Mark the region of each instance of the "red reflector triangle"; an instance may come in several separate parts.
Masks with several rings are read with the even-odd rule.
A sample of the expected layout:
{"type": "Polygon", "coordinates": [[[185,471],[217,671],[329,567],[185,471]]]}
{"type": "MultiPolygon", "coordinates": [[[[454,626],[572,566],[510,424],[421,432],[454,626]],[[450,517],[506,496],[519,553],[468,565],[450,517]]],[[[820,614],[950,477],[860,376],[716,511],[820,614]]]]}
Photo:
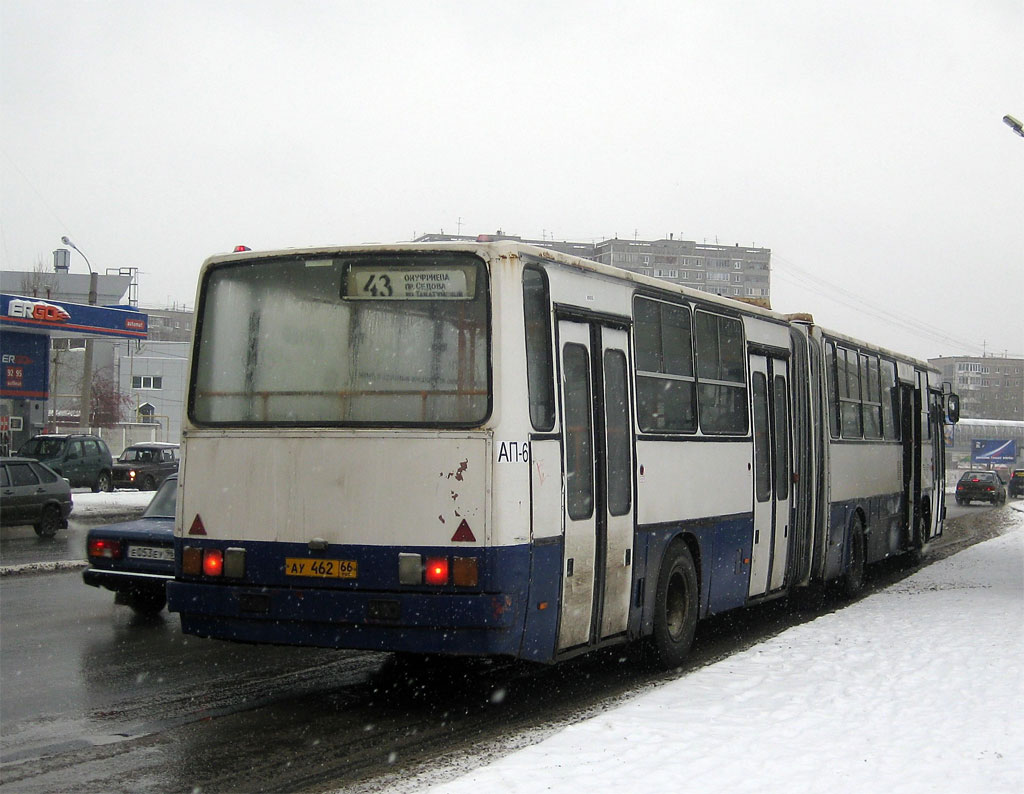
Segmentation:
{"type": "Polygon", "coordinates": [[[207,533],[199,515],[197,514],[188,532],[189,535],[206,535],[207,533]]]}
{"type": "Polygon", "coordinates": [[[476,539],[467,522],[465,519],[463,519],[451,539],[452,542],[475,542],[476,539]]]}

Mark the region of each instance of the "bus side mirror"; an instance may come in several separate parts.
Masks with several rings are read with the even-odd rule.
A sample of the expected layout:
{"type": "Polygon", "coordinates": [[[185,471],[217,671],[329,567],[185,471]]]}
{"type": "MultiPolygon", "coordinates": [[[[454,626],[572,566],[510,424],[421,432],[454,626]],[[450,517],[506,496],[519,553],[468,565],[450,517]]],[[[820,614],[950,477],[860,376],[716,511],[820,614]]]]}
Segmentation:
{"type": "Polygon", "coordinates": [[[948,424],[955,424],[959,421],[960,415],[960,408],[959,395],[951,393],[946,396],[946,415],[948,424]]]}

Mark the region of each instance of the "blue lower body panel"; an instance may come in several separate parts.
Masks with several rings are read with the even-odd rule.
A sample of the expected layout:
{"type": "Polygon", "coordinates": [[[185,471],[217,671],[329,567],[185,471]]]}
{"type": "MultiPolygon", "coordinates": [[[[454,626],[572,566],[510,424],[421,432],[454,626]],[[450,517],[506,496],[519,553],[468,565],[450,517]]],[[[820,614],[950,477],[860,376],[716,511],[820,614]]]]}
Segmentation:
{"type": "Polygon", "coordinates": [[[180,613],[184,633],[250,643],[264,643],[403,652],[521,656],[524,639],[525,607],[530,580],[531,549],[527,546],[466,549],[448,547],[410,548],[363,546],[333,546],[313,554],[304,543],[246,542],[177,538],[176,543],[177,579],[167,584],[168,610],[180,613]],[[412,551],[423,556],[476,557],[480,578],[477,587],[405,585],[399,583],[399,553],[412,551]],[[180,565],[183,547],[245,550],[245,574],[240,579],[183,576],[180,565]],[[353,579],[323,579],[290,576],[285,573],[285,560],[290,556],[354,561],[359,574],[353,579]]]}
{"type": "Polygon", "coordinates": [[[243,642],[300,645],[371,650],[484,655],[517,655],[521,638],[516,619],[517,607],[511,595],[381,594],[334,590],[238,587],[174,581],[167,588],[170,609],[181,613],[182,629],[187,633],[243,642]]]}
{"type": "Polygon", "coordinates": [[[870,564],[907,550],[912,543],[904,519],[906,507],[903,495],[898,492],[865,498],[835,502],[830,505],[828,541],[824,579],[828,581],[843,575],[848,564],[849,546],[849,534],[855,513],[863,515],[866,540],[866,562],[870,564]]]}

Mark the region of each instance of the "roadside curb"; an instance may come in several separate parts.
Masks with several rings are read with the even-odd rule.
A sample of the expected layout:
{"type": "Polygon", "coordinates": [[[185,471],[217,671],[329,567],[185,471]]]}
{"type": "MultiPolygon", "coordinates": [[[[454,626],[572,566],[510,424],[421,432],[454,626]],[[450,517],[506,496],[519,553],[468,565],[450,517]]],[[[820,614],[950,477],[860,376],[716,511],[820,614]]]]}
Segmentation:
{"type": "Polygon", "coordinates": [[[0,577],[4,577],[25,574],[46,573],[70,570],[76,570],[88,567],[89,562],[76,560],[64,560],[62,561],[50,561],[7,566],[0,566],[0,577]]]}

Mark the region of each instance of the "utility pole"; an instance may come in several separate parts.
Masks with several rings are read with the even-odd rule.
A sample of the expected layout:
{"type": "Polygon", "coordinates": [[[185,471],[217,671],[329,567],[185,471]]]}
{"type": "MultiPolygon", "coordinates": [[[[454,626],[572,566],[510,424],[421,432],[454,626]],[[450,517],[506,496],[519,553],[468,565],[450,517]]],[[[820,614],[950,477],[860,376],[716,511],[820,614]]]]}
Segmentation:
{"type": "MultiPolygon", "coordinates": [[[[80,402],[80,416],[79,427],[84,430],[90,429],[91,421],[93,352],[93,341],[92,337],[86,337],[84,355],[80,402]]],[[[90,275],[88,299],[88,304],[93,305],[97,304],[98,281],[98,274],[92,269],[91,264],[85,254],[65,235],[61,242],[79,252],[86,262],[90,275]]]]}

